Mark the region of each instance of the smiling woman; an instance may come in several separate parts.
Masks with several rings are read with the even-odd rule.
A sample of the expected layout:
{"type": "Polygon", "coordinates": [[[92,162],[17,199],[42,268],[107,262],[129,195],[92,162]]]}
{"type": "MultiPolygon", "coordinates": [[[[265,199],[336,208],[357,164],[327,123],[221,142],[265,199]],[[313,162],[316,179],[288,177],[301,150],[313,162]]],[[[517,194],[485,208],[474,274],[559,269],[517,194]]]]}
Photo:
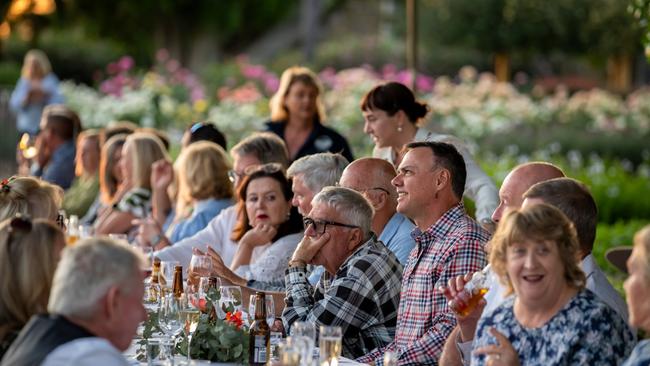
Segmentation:
{"type": "Polygon", "coordinates": [[[620,364],[631,351],[634,337],[622,318],[592,293],[584,288],[585,276],[579,266],[578,242],[574,226],[557,208],[544,204],[538,204],[519,210],[511,211],[501,222],[491,242],[490,264],[510,293],[515,294],[479,321],[474,346],[478,347],[472,357],[472,365],[480,365],[611,364],[620,364]]]}

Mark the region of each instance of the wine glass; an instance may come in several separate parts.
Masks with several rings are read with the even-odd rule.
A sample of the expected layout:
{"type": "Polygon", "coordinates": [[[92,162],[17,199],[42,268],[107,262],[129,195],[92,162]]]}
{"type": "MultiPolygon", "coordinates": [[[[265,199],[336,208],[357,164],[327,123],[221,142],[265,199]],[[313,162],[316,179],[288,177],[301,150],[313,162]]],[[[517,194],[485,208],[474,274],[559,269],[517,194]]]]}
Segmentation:
{"type": "Polygon", "coordinates": [[[191,299],[191,295],[185,294],[180,298],[181,304],[180,317],[186,337],[188,345],[187,354],[187,362],[189,366],[191,359],[191,344],[192,336],[197,328],[200,316],[200,310],[193,305],[193,301],[191,299]]]}
{"type": "Polygon", "coordinates": [[[242,294],[240,286],[222,286],[220,292],[221,296],[219,301],[219,305],[218,309],[220,317],[225,317],[225,313],[229,311],[235,312],[242,310],[242,294]]]}
{"type": "Polygon", "coordinates": [[[174,267],[181,264],[177,261],[161,261],[161,267],[159,277],[159,284],[164,295],[172,293],[172,289],[174,274],[174,267]]]}
{"type": "Polygon", "coordinates": [[[182,328],[180,312],[181,308],[181,302],[171,294],[161,297],[161,301],[159,309],[159,325],[164,334],[173,340],[175,336],[182,328]]]}
{"type": "MultiPolygon", "coordinates": [[[[275,311],[274,300],[271,294],[266,294],[265,298],[267,322],[270,328],[272,326],[275,320],[275,311]]],[[[250,295],[249,306],[249,322],[251,325],[255,318],[255,299],[256,295],[252,294],[254,295],[250,295]]]]}
{"type": "Polygon", "coordinates": [[[206,255],[193,254],[190,262],[190,266],[189,271],[194,273],[201,277],[207,277],[211,275],[212,269],[212,262],[210,257],[206,255]]]}

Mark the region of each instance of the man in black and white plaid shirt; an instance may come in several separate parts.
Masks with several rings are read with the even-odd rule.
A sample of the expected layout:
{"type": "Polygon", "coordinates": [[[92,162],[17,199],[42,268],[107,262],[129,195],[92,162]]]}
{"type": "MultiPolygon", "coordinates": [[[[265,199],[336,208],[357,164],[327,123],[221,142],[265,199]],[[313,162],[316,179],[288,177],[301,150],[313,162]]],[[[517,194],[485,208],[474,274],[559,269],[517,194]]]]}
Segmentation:
{"type": "Polygon", "coordinates": [[[350,189],[338,187],[327,187],[314,197],[309,215],[304,218],[305,236],[294,253],[286,273],[286,305],[282,317],[287,329],[296,321],[307,321],[313,323],[318,330],[319,325],[340,326],[343,334],[342,355],[349,358],[356,358],[391,342],[394,336],[400,295],[402,267],[393,253],[377,240],[370,228],[374,210],[369,202],[359,193],[350,189]],[[308,282],[306,264],[323,265],[326,270],[315,289],[308,282]]]}

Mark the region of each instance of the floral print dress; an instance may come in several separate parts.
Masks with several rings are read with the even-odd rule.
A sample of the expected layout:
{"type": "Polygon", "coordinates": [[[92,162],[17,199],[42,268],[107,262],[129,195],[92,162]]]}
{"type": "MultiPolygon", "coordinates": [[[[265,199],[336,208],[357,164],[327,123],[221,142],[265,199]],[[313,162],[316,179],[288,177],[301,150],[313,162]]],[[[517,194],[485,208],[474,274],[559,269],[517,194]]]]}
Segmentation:
{"type": "MultiPolygon", "coordinates": [[[[520,365],[620,365],[634,348],[634,336],[625,322],[615,311],[598,299],[591,291],[584,289],[575,296],[556,314],[545,324],[538,328],[527,328],[522,326],[514,316],[514,297],[510,298],[479,321],[473,349],[496,343],[496,339],[487,331],[492,327],[505,335],[519,354],[520,365]]],[[[472,355],[471,365],[486,365],[486,357],[483,355],[472,355]]]]}

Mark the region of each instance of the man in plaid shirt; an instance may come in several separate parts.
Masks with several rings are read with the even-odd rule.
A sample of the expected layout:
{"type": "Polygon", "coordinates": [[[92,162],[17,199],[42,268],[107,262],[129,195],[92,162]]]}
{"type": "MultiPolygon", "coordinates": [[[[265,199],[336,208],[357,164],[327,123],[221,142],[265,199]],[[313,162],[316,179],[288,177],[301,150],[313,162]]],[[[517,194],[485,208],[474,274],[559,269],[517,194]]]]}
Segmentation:
{"type": "Polygon", "coordinates": [[[391,351],[397,354],[399,365],[437,364],[446,339],[456,323],[453,313],[439,288],[457,276],[478,271],[486,265],[484,246],[489,239],[489,233],[465,213],[462,203],[466,174],[464,159],[451,144],[436,142],[416,142],[407,145],[407,149],[393,182],[398,192],[398,211],[413,220],[417,226],[413,233],[417,245],[411,252],[403,273],[401,299],[399,307],[397,331],[393,342],[357,360],[361,362],[372,362],[381,366],[385,351],[391,351]]]}
{"type": "Polygon", "coordinates": [[[282,317],[287,331],[295,321],[307,321],[314,324],[318,330],[319,325],[338,326],[342,327],[342,355],[351,358],[366,354],[373,349],[390,343],[394,336],[399,301],[402,267],[393,253],[375,237],[371,230],[373,208],[361,194],[351,189],[339,187],[326,187],[314,197],[309,215],[304,218],[305,236],[295,251],[286,272],[286,305],[282,317]],[[322,265],[325,270],[315,290],[308,281],[306,267],[308,263],[322,265]]]}

